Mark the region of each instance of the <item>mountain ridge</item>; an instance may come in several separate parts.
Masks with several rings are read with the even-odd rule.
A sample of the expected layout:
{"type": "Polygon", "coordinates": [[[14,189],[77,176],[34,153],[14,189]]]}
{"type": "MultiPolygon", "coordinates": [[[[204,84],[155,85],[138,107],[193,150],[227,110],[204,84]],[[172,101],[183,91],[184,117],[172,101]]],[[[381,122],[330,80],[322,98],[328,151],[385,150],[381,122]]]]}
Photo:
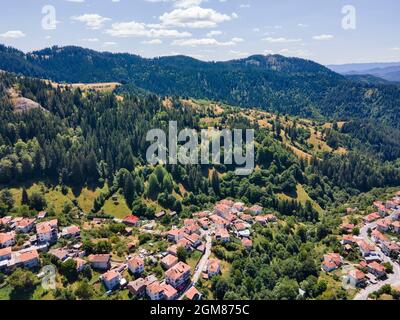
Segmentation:
{"type": "Polygon", "coordinates": [[[247,108],[256,107],[269,111],[317,119],[332,118],[338,120],[345,120],[351,118],[378,118],[382,123],[399,127],[400,120],[400,86],[366,81],[356,81],[334,72],[324,66],[312,61],[298,58],[289,58],[279,55],[253,55],[243,59],[215,62],[206,62],[182,55],[152,58],[150,59],[127,53],[98,52],[94,50],[73,46],[47,48],[26,54],[16,49],[0,46],[0,69],[28,76],[39,77],[59,82],[75,83],[114,82],[133,85],[141,89],[163,96],[180,96],[201,99],[205,98],[247,108]]]}

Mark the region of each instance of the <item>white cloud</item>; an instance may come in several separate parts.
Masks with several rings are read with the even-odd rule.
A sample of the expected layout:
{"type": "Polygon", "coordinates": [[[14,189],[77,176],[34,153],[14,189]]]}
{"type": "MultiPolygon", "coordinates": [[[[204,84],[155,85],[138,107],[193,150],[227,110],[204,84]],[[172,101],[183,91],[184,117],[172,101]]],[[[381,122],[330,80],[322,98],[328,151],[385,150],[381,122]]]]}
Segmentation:
{"type": "Polygon", "coordinates": [[[197,39],[191,38],[193,39],[188,39],[176,40],[172,42],[172,45],[189,47],[206,46],[235,46],[238,42],[242,42],[243,40],[244,39],[237,38],[233,38],[229,41],[223,42],[221,42],[213,38],[203,38],[197,39]]]}
{"type": "Polygon", "coordinates": [[[211,38],[215,36],[221,35],[222,33],[222,32],[218,30],[213,30],[215,31],[212,31],[208,33],[207,32],[207,37],[211,38]]]}
{"type": "Polygon", "coordinates": [[[112,47],[117,45],[117,43],[113,42],[104,42],[102,46],[105,47],[112,47]]]}
{"type": "Polygon", "coordinates": [[[173,3],[173,6],[177,8],[188,8],[201,5],[206,0],[145,0],[145,1],[153,3],[158,3],[162,2],[167,3],[173,3]]]}
{"type": "Polygon", "coordinates": [[[0,34],[0,37],[10,39],[16,39],[26,37],[26,34],[19,30],[13,30],[0,34]]]}
{"type": "Polygon", "coordinates": [[[217,27],[221,23],[230,20],[235,17],[233,14],[231,18],[231,16],[224,14],[218,12],[213,9],[209,9],[198,7],[192,7],[184,9],[176,9],[170,12],[164,13],[160,18],[161,23],[166,26],[170,26],[184,28],[213,28],[217,27]]]}
{"type": "Polygon", "coordinates": [[[135,21],[129,22],[114,23],[110,29],[106,30],[106,33],[111,36],[118,37],[139,37],[162,38],[177,38],[190,37],[192,33],[186,32],[180,32],[176,30],[170,29],[165,29],[158,25],[149,25],[144,23],[140,23],[135,21]]]}
{"type": "Polygon", "coordinates": [[[81,41],[88,42],[97,42],[100,40],[97,38],[83,38],[85,39],[81,39],[81,41]]]}
{"type": "Polygon", "coordinates": [[[332,35],[326,34],[322,34],[320,35],[314,36],[313,39],[318,41],[322,41],[331,40],[335,37],[332,35]]]}
{"type": "Polygon", "coordinates": [[[97,14],[83,14],[85,15],[71,17],[71,20],[81,22],[85,24],[89,29],[93,29],[94,30],[102,28],[105,22],[111,20],[110,18],[103,17],[97,14]]]}
{"type": "Polygon", "coordinates": [[[300,42],[303,40],[299,38],[295,39],[290,39],[283,37],[275,38],[271,37],[268,37],[263,39],[263,40],[271,43],[289,43],[300,42]]]}
{"type": "Polygon", "coordinates": [[[86,1],[84,0],[66,0],[68,2],[79,3],[83,3],[86,1]]]}
{"type": "Polygon", "coordinates": [[[158,45],[163,43],[162,40],[158,39],[153,39],[151,40],[141,42],[144,44],[153,45],[158,45]]]}

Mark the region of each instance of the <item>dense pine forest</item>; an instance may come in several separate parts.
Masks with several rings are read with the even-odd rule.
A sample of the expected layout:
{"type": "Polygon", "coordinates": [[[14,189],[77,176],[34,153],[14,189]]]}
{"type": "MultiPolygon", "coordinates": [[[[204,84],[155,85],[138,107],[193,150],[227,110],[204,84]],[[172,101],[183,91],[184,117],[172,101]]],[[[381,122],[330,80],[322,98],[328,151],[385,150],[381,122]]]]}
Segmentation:
{"type": "Polygon", "coordinates": [[[279,55],[261,56],[252,56],[245,59],[222,62],[205,62],[182,56],[145,59],[135,55],[123,54],[102,53],[78,47],[54,47],[26,54],[12,48],[0,46],[0,69],[30,76],[45,78],[60,82],[119,82],[133,85],[139,88],[161,95],[176,95],[197,98],[205,98],[243,107],[256,107],[275,112],[319,119],[324,118],[343,120],[357,118],[367,119],[397,128],[399,120],[400,85],[395,84],[346,78],[314,62],[296,58],[287,58],[279,55]]]}

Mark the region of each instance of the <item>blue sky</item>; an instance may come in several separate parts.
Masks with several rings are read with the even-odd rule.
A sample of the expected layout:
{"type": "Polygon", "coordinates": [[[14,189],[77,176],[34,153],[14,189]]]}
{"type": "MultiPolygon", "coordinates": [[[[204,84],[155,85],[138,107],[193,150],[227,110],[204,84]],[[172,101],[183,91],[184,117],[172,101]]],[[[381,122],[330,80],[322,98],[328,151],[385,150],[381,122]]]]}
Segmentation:
{"type": "Polygon", "coordinates": [[[239,58],[253,54],[279,53],[288,56],[296,56],[313,60],[324,64],[362,62],[400,61],[400,1],[396,0],[248,0],[37,0],[33,1],[21,0],[2,0],[2,9],[0,13],[0,43],[12,46],[25,51],[31,51],[54,45],[77,45],[103,51],[135,53],[147,57],[180,54],[188,55],[204,60],[225,60],[239,58]],[[355,28],[343,28],[342,21],[349,13],[355,28]],[[55,16],[42,14],[42,10],[53,13],[46,5],[55,8],[55,16]],[[343,14],[342,9],[350,4],[350,10],[343,14]]]}

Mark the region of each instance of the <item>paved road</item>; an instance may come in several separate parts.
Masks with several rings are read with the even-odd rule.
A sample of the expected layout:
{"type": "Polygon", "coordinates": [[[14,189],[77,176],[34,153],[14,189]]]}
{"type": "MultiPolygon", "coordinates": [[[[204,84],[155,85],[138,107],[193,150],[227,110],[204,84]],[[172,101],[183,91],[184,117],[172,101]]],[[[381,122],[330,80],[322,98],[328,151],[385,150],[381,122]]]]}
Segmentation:
{"type": "MultiPolygon", "coordinates": [[[[383,253],[377,245],[377,251],[382,258],[384,262],[390,262],[393,266],[393,274],[388,275],[387,280],[380,282],[374,285],[370,285],[361,291],[355,296],[354,300],[367,300],[369,295],[370,294],[378,290],[384,285],[388,284],[393,286],[394,285],[400,285],[400,267],[399,263],[393,261],[383,253]]],[[[368,230],[369,228],[373,229],[376,226],[373,222],[372,224],[368,224],[363,227],[360,231],[360,235],[366,242],[372,243],[368,236],[368,230]]]]}
{"type": "Polygon", "coordinates": [[[197,282],[198,282],[204,268],[211,254],[212,242],[212,238],[209,231],[205,235],[206,240],[205,251],[202,257],[198,263],[197,265],[197,269],[194,274],[192,280],[191,284],[181,293],[179,298],[178,299],[178,300],[182,300],[184,296],[184,295],[191,287],[195,286],[197,282]]]}
{"type": "Polygon", "coordinates": [[[209,233],[206,234],[206,239],[205,252],[204,254],[197,265],[197,270],[194,275],[192,279],[193,284],[195,285],[198,281],[208,260],[210,255],[211,255],[212,239],[209,233]]]}

